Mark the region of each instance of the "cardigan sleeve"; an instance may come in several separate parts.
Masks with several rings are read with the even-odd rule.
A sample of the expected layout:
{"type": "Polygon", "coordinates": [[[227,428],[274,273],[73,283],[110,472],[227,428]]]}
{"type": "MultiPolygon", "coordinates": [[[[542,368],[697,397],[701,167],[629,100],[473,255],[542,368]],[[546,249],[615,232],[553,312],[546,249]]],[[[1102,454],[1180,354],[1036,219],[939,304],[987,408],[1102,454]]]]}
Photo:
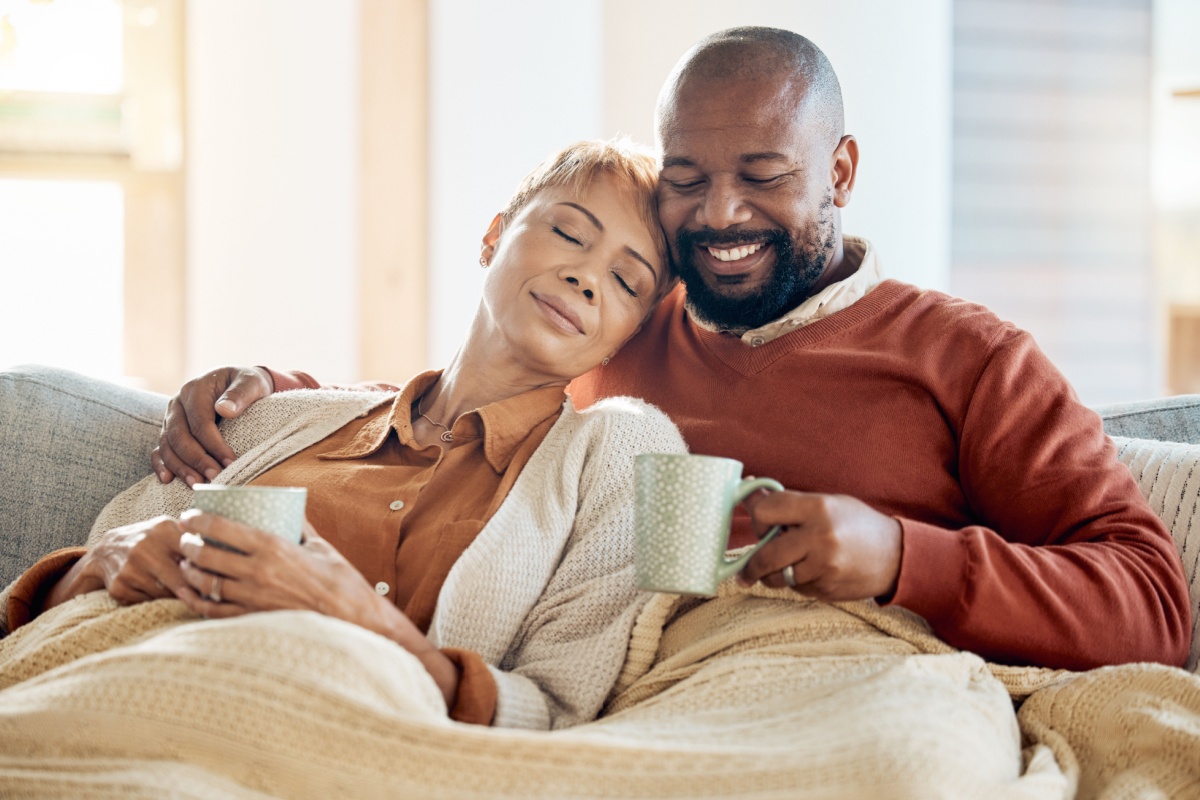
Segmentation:
{"type": "Polygon", "coordinates": [[[903,518],[903,554],[897,589],[890,601],[923,615],[946,642],[993,660],[1081,670],[1114,663],[1150,661],[1179,665],[1187,659],[1192,616],[1184,573],[1170,533],[1151,510],[1126,467],[1118,461],[1099,417],[1080,403],[1068,383],[1025,333],[1010,327],[1002,331],[981,368],[959,427],[959,479],[978,524],[954,530],[903,518]]]}
{"type": "Polygon", "coordinates": [[[605,425],[593,425],[578,486],[578,512],[559,564],[538,601],[526,616],[512,647],[498,667],[492,667],[498,690],[494,726],[545,729],[569,727],[596,718],[623,666],[632,627],[649,594],[636,589],[633,562],[633,456],[643,452],[686,452],[684,441],[671,421],[658,410],[643,404],[643,413],[608,415],[605,425]]]}
{"type": "Polygon", "coordinates": [[[342,389],[364,391],[374,391],[391,392],[400,391],[402,387],[381,381],[377,382],[365,382],[347,386],[337,385],[322,385],[319,381],[309,374],[301,371],[277,371],[269,367],[263,366],[271,377],[275,393],[303,389],[342,389]]]}

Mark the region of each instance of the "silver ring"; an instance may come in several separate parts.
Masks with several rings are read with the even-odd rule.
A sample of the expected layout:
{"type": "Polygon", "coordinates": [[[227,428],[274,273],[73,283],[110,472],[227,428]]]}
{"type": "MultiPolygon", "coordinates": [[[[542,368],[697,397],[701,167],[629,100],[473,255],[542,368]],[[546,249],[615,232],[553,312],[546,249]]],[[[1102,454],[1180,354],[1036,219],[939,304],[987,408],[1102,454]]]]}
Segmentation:
{"type": "Polygon", "coordinates": [[[218,604],[222,602],[221,587],[222,578],[219,576],[214,576],[212,586],[208,596],[211,601],[218,604]]]}
{"type": "Polygon", "coordinates": [[[794,589],[797,585],[795,580],[794,571],[794,565],[787,565],[781,572],[783,579],[787,586],[794,589]]]}

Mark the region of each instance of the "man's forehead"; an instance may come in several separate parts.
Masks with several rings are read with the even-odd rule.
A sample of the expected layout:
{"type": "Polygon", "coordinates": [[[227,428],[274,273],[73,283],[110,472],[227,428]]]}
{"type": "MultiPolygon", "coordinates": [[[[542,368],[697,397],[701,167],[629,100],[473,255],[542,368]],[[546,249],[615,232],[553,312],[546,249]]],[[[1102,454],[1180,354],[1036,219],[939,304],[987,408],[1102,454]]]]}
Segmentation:
{"type": "Polygon", "coordinates": [[[744,132],[760,129],[781,134],[797,125],[803,115],[804,90],[792,81],[780,78],[708,80],[697,78],[678,83],[659,106],[656,127],[662,143],[675,136],[702,133],[707,130],[740,129],[744,132]]]}

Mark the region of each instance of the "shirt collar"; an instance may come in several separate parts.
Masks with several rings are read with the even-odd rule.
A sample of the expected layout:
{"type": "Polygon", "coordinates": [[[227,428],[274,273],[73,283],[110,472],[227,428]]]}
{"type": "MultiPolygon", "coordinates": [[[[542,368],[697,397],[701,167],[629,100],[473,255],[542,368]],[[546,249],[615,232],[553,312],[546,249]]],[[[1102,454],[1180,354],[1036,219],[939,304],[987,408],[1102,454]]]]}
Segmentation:
{"type": "MultiPolygon", "coordinates": [[[[564,386],[537,388],[463,414],[452,424],[451,430],[458,441],[483,437],[484,454],[492,468],[501,473],[511,461],[517,449],[535,427],[560,410],[566,398],[564,386]]],[[[393,430],[402,444],[416,448],[411,419],[415,410],[415,400],[423,394],[441,377],[442,370],[423,372],[405,384],[396,397],[388,414],[380,414],[363,426],[347,445],[322,457],[329,459],[355,459],[369,456],[380,450],[393,430]]]]}
{"type": "Polygon", "coordinates": [[[826,287],[780,317],[756,328],[744,331],[724,329],[704,323],[694,313],[689,315],[693,323],[709,331],[729,333],[739,336],[746,345],[758,346],[799,328],[811,324],[846,308],[863,297],[882,282],[883,276],[880,260],[874,247],[866,239],[848,235],[843,237],[844,257],[852,263],[858,261],[858,267],[851,275],[826,287]]]}

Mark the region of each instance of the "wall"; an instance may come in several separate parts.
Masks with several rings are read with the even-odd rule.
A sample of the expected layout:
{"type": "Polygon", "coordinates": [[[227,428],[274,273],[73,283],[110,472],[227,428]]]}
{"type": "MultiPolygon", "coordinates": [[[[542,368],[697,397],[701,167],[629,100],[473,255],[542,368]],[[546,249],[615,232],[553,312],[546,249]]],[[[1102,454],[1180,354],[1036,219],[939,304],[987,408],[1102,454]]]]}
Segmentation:
{"type": "Polygon", "coordinates": [[[188,189],[187,373],[191,375],[223,363],[305,368],[327,381],[358,380],[357,346],[358,4],[339,0],[203,0],[187,3],[188,189]]]}
{"type": "Polygon", "coordinates": [[[522,177],[551,152],[575,140],[607,135],[602,119],[602,0],[510,0],[500,3],[471,0],[430,0],[430,234],[430,365],[444,366],[458,346],[477,305],[484,277],[479,266],[480,240],[495,214],[502,208],[522,177]]]}
{"type": "Polygon", "coordinates": [[[867,236],[880,248],[887,273],[928,287],[945,288],[949,281],[950,0],[915,0],[899,4],[862,0],[694,0],[685,4],[668,0],[515,0],[505,3],[435,0],[431,10],[431,272],[431,364],[442,365],[454,351],[476,305],[482,278],[477,262],[480,234],[521,177],[550,151],[575,139],[624,133],[651,142],[653,106],[660,86],[677,58],[703,35],[733,25],[760,24],[789,28],[808,35],[827,52],[843,83],[848,127],[859,139],[863,160],[854,199],[845,216],[848,231],[867,236]]]}

